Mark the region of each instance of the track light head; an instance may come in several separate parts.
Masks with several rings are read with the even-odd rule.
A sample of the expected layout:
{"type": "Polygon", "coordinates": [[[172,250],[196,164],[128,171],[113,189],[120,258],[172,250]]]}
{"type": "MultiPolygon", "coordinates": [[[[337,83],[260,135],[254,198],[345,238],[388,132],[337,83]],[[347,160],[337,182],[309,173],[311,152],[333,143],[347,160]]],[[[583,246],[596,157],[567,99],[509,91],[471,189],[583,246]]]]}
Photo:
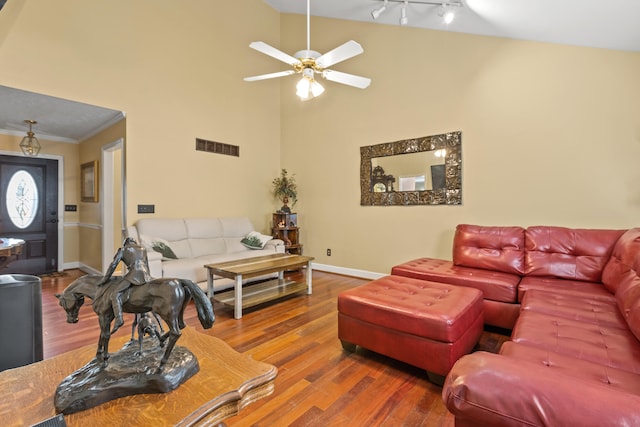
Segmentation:
{"type": "Polygon", "coordinates": [[[455,11],[450,5],[442,3],[440,10],[438,15],[442,18],[443,22],[447,25],[451,24],[455,17],[455,11]]]}
{"type": "Polygon", "coordinates": [[[408,19],[406,14],[406,10],[408,3],[408,1],[406,0],[405,1],[402,7],[401,12],[400,25],[407,25],[408,23],[408,19]]]}
{"type": "Polygon", "coordinates": [[[377,20],[387,9],[389,2],[394,3],[402,3],[401,10],[401,16],[398,23],[403,26],[408,25],[409,19],[408,21],[407,10],[409,3],[423,6],[426,5],[430,7],[430,11],[436,12],[446,26],[452,23],[455,17],[456,9],[465,7],[464,6],[463,0],[383,0],[384,2],[381,6],[376,8],[371,11],[371,14],[374,20],[377,20]]]}
{"type": "Polygon", "coordinates": [[[380,15],[385,11],[387,6],[388,0],[385,0],[383,5],[376,9],[372,10],[371,14],[374,20],[377,20],[380,15]]]}

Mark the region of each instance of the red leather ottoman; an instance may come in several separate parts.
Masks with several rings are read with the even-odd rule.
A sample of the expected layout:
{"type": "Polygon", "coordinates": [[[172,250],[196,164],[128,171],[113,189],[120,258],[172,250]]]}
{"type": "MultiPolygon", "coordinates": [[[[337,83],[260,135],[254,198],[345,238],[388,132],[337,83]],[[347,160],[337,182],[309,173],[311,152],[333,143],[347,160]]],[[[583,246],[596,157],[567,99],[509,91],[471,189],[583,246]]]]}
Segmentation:
{"type": "Polygon", "coordinates": [[[483,293],[476,289],[398,276],[386,276],[359,287],[342,292],[338,297],[338,335],[345,350],[354,352],[357,345],[426,370],[431,381],[440,385],[455,362],[462,356],[471,352],[478,341],[483,330],[483,293]]]}

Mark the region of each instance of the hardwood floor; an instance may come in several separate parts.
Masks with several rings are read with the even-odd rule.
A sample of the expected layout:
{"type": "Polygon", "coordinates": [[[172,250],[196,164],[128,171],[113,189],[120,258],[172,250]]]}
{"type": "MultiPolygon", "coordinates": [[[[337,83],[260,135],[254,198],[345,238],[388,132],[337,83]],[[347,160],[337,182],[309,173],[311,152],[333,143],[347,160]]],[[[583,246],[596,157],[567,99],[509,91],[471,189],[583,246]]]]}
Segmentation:
{"type": "MultiPolygon", "coordinates": [[[[216,321],[212,329],[203,330],[198,321],[193,304],[188,307],[186,323],[199,331],[222,339],[237,351],[276,366],[279,370],[273,394],[242,409],[239,415],[227,420],[229,426],[454,426],[454,421],[441,400],[441,388],[429,382],[422,370],[360,348],[354,353],[344,352],[337,337],[337,296],[341,291],[364,284],[369,280],[313,271],[313,295],[300,294],[245,310],[242,320],[234,320],[233,309],[214,303],[216,321]]],[[[98,337],[97,320],[89,304],[81,309],[79,323],[67,325],[65,314],[53,294],[61,292],[73,279],[85,274],[78,270],[69,270],[64,273],[42,278],[44,353],[45,359],[85,345],[96,345],[98,337]]],[[[494,332],[485,332],[478,346],[481,350],[496,351],[508,336],[494,332]]],[[[130,334],[131,317],[126,317],[126,324],[116,335],[130,334]]]]}

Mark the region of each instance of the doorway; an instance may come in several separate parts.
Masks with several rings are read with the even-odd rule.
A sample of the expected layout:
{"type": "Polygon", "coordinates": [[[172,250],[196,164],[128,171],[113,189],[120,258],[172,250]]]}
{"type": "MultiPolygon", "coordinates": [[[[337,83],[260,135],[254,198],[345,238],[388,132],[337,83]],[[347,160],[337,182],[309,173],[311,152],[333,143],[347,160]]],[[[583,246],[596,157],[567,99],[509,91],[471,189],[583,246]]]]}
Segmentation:
{"type": "Polygon", "coordinates": [[[58,271],[59,214],[58,174],[59,164],[58,160],[39,157],[35,158],[18,156],[0,155],[0,236],[25,240],[21,255],[0,273],[10,273],[39,275],[58,271]]]}
{"type": "Polygon", "coordinates": [[[124,237],[126,220],[125,217],[125,206],[126,204],[124,196],[125,192],[124,165],[124,141],[121,137],[119,140],[107,145],[102,148],[102,164],[103,164],[101,181],[103,186],[102,191],[103,196],[102,211],[103,226],[102,245],[102,272],[105,273],[108,268],[115,253],[116,249],[120,247],[124,237]]]}

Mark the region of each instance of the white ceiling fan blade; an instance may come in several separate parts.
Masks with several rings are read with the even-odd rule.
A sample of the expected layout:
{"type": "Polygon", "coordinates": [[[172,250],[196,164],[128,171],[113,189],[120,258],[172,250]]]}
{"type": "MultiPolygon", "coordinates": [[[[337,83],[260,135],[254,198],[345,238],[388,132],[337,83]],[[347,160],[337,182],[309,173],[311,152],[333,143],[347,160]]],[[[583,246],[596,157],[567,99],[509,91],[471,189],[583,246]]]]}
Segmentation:
{"type": "Polygon", "coordinates": [[[274,58],[293,66],[300,63],[298,59],[283,52],[263,42],[259,41],[257,42],[252,42],[249,47],[274,58]]]}
{"type": "Polygon", "coordinates": [[[366,88],[371,84],[371,79],[359,76],[332,70],[325,70],[321,73],[323,77],[328,80],[339,83],[356,87],[362,89],[366,88]]]}
{"type": "Polygon", "coordinates": [[[266,74],[248,77],[244,77],[244,81],[256,81],[274,78],[282,77],[290,75],[295,73],[295,71],[293,70],[286,70],[288,71],[284,71],[266,74]]]}
{"type": "Polygon", "coordinates": [[[358,43],[352,40],[351,40],[328,52],[316,59],[316,64],[321,68],[327,68],[335,64],[360,54],[364,52],[362,46],[358,43]]]}

